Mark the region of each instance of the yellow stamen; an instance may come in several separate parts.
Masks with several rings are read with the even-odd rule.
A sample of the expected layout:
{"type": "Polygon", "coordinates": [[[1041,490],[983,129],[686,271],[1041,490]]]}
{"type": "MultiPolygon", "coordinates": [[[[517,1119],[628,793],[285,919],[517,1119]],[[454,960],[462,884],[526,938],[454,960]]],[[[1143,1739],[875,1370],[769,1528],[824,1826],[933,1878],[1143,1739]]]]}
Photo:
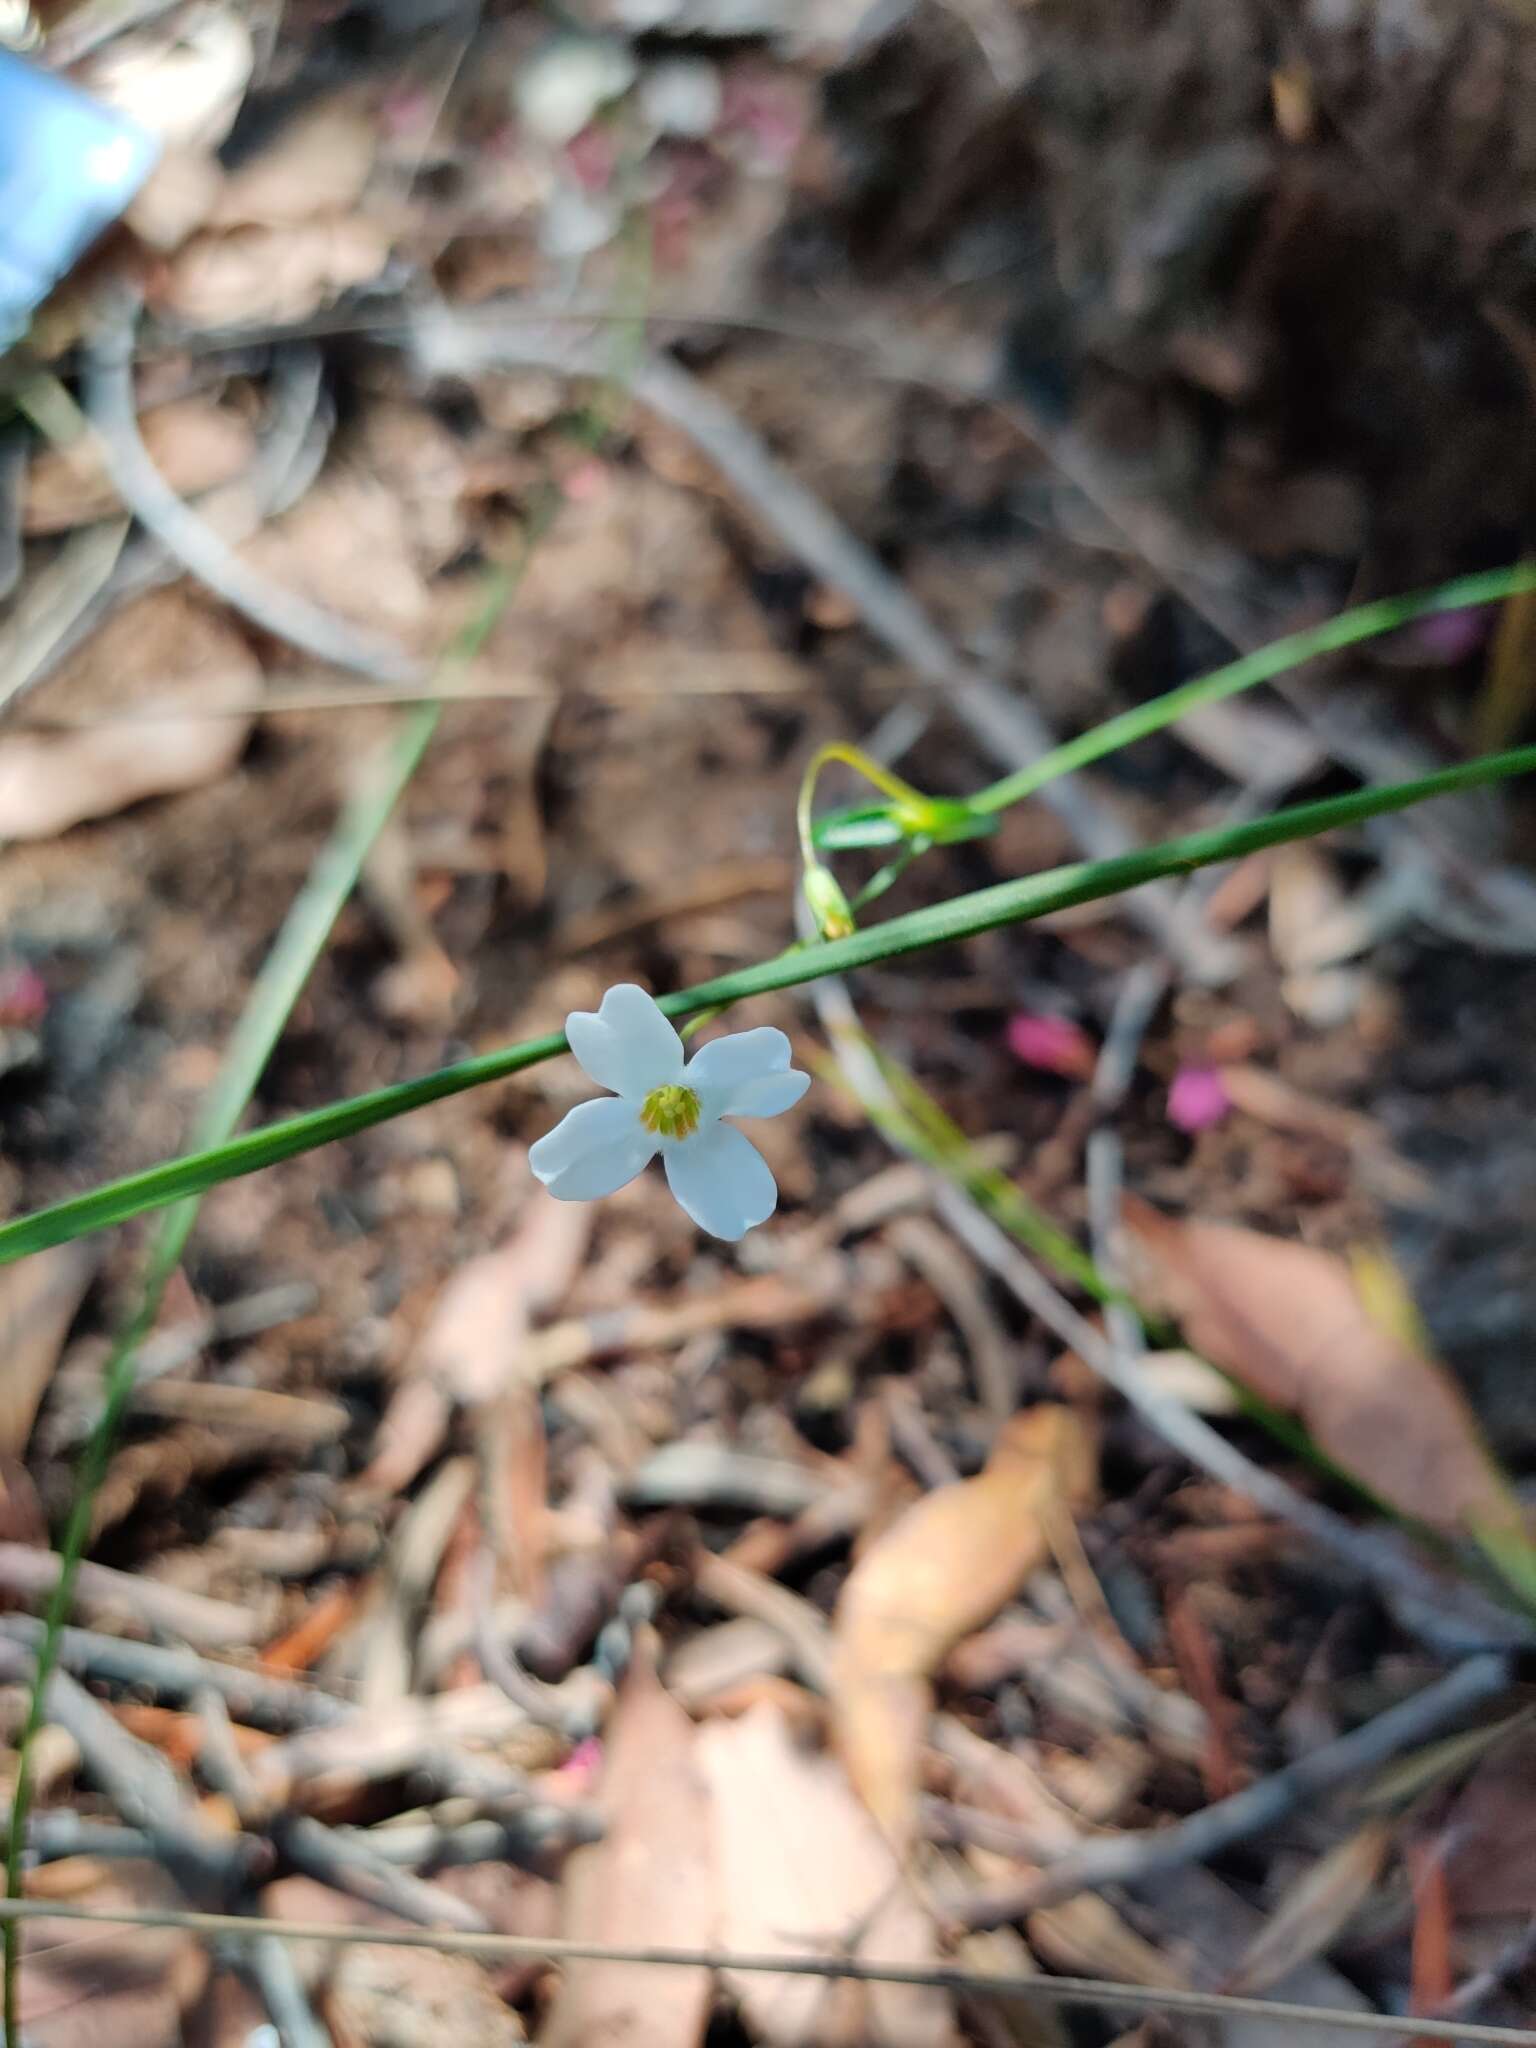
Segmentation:
{"type": "Polygon", "coordinates": [[[699,1098],[693,1090],[682,1085],[670,1084],[653,1089],[645,1098],[640,1109],[640,1120],[646,1129],[665,1138],[686,1138],[697,1130],[701,1114],[699,1098]]]}

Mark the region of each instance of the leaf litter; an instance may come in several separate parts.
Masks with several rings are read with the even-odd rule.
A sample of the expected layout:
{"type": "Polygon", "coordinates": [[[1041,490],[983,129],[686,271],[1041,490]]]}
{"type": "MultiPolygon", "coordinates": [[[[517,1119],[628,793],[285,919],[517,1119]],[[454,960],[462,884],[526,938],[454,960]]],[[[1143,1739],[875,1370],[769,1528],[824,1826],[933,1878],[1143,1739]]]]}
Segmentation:
{"type": "MultiPolygon", "coordinates": [[[[785,1212],[726,1267],[633,1188],[598,1214],[533,1201],[512,1166],[561,1106],[557,1068],[225,1190],[210,1204],[186,1271],[210,1335],[135,1411],[65,1658],[214,1811],[210,1683],[228,1703],[254,1840],[284,1868],[329,1858],[300,1912],[483,1920],[607,1939],[1094,1973],[1168,1989],[1222,1982],[1386,2009],[1473,1970],[1530,1890],[1517,1850],[1524,1749],[1436,1765],[1420,1794],[1450,1853],[1414,1968],[1399,1816],[1250,1838],[1237,1864],[1069,1898],[951,1948],[945,1901],[1203,1807],[1218,1720],[1224,1788],[1290,1761],[1299,1688],[1338,1730],[1389,1708],[1424,1680],[1424,1654],[1370,1598],[1232,1492],[1188,1479],[1159,1444],[1060,1364],[930,1219],[925,1182],[886,1207],[878,1144],[824,1089],[785,1141],[785,1212]],[[243,1327],[242,1301],[296,1274],[318,1280],[318,1307],[243,1327]],[[262,1397],[295,1403],[287,1430],[257,1428],[262,1397]]],[[[1230,332],[1216,281],[1243,269],[1217,208],[1168,202],[1160,143],[1105,180],[1134,93],[1090,146],[1033,80],[1100,75],[1098,8],[1032,10],[1044,67],[984,10],[940,49],[926,11],[879,27],[874,57],[838,15],[806,42],[771,4],[717,42],[712,10],[601,10],[620,81],[564,143],[520,132],[513,75],[572,59],[529,20],[487,23],[440,75],[378,36],[339,90],[319,17],[256,25],[216,4],[112,33],[82,73],[169,145],[105,261],[143,295],[138,430],[166,483],[217,524],[238,499],[250,569],[425,660],[465,619],[486,565],[515,563],[555,481],[569,502],[471,681],[528,680],[551,699],[523,732],[495,705],[456,707],[273,1065],[261,1113],[276,1115],[556,1023],[621,978],[674,987],[787,942],[781,888],[727,891],[723,875],[786,875],[795,768],[815,744],[869,724],[910,679],[869,664],[856,602],[795,562],[684,434],[602,397],[611,430],[594,458],[580,389],[546,369],[435,378],[388,333],[423,298],[495,329],[504,289],[634,313],[633,229],[658,302],[753,318],[798,264],[847,333],[896,332],[920,371],[965,377],[1014,317],[1009,249],[962,308],[931,251],[996,244],[945,138],[1027,134],[1056,213],[1122,254],[1103,298],[1081,248],[1051,252],[1094,339],[1076,434],[1156,394],[1168,455],[1261,597],[1265,637],[1292,617],[1286,550],[1315,564],[1364,527],[1363,484],[1294,459],[1265,382],[1298,261],[1277,215],[1230,332]],[[1168,283],[1210,262],[1207,326],[1168,283]],[[315,313],[373,339],[294,336],[315,313]]],[[[1132,1208],[1146,1288],[1190,1348],[1147,1369],[1249,1439],[1233,1388],[1302,1423],[1323,1460],[1415,1523],[1519,1557],[1526,1530],[1486,1441],[1528,1471],[1517,1402],[1462,1391],[1357,1253],[1399,1201],[1460,1253],[1411,1274],[1432,1316],[1465,1267],[1475,1341],[1449,1333],[1458,1372],[1513,1303],[1510,1172],[1471,1211],[1504,1266],[1495,1285],[1419,1139],[1484,1114],[1487,1158],[1530,1119],[1497,1012],[1529,1014],[1519,966],[1454,1010],[1402,920],[1444,900],[1376,844],[1266,858],[1215,904],[1238,981],[1176,990],[1120,1111],[1130,1181],[1173,1215],[1132,1208]],[[1165,1122],[1168,1083],[1193,1073],[1206,1093],[1165,1122]]],[[[180,1145],[185,1111],[381,710],[285,708],[359,683],[314,674],[144,543],[87,444],[31,451],[11,520],[47,633],[7,616],[6,688],[30,688],[0,741],[0,924],[47,1000],[6,1055],[0,1190],[10,1211],[180,1145]]],[[[832,365],[786,333],[716,334],[689,359],[968,646],[1008,645],[1014,687],[1069,730],[1198,666],[1152,566],[1079,531],[1031,441],[982,409],[832,365]]],[[[1060,2043],[1039,2002],[620,1965],[510,1971],[379,1946],[340,1954],[298,1990],[336,2048],[536,2039],[1060,2043]]],[[[1069,1224],[1099,1047],[1112,1048],[1127,936],[1101,913],[869,986],[875,1007],[961,1123],[1048,1187],[1069,1224]]],[[[53,1368],[71,1332],[90,1357],[131,1272],[121,1246],[99,1274],[61,1258],[12,1269],[6,1601],[35,1611],[52,1578],[45,1530],[68,1485],[52,1428],[82,1387],[53,1368]]],[[[153,1951],[164,1981],[138,2000],[147,1947],[101,1937],[106,1976],[43,1961],[54,2025],[176,2045],[227,2007],[241,2044],[279,2005],[212,1980],[184,1943],[153,1951]]],[[[1524,610],[1437,649],[1435,730],[1514,731],[1524,610]]],[[[1406,562],[1480,552],[1506,463],[1482,461],[1470,510],[1411,431],[1426,474],[1390,496],[1406,562]]],[[[1177,49],[1204,6],[1190,0],[1147,45],[1147,103],[1179,79],[1177,168],[1205,190],[1211,134],[1177,49]]],[[[109,1759],[65,1740],[39,1821],[123,1829],[109,1759]]],[[[43,310],[33,343],[66,376],[99,307],[89,269],[43,310]]],[[[1032,805],[974,853],[997,878],[1074,853],[1032,805]]],[[[1128,796],[1148,838],[1190,822],[1174,770],[1128,796]]],[[[979,759],[936,728],[919,745],[934,787],[974,787],[979,759]]],[[[105,1858],[37,1862],[28,1883],[118,1896],[105,1858]]],[[[1154,496],[1085,470],[1109,515],[1154,496]]],[[[1357,676],[1327,676],[1320,692],[1367,705],[1357,676]]],[[[1488,2011],[1524,2011],[1495,1969],[1488,2011]]],[[[1276,2033],[1223,2022],[1226,2048],[1276,2033]]]]}

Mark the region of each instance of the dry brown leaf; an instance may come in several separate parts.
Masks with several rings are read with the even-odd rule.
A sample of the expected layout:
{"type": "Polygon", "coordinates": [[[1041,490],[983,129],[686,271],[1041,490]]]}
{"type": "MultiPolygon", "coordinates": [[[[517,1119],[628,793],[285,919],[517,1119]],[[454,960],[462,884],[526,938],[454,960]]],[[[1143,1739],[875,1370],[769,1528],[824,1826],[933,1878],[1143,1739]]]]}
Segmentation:
{"type": "Polygon", "coordinates": [[[1085,1425],[1068,1409],[1043,1405],[1011,1419],[999,1433],[989,1464],[976,1478],[937,1490],[912,1506],[861,1558],[842,1589],[835,1616],[830,1692],[837,1743],[853,1784],[892,1843],[903,1854],[912,1837],[920,1746],[932,1701],[931,1678],[960,1639],[986,1623],[1048,1554],[1047,1517],[1086,1505],[1094,1489],[1094,1446],[1085,1425]]]}
{"type": "Polygon", "coordinates": [[[1135,1931],[1108,1900],[1090,1892],[1028,1915],[1024,1926],[1035,1953],[1057,1971],[1173,1990],[1188,1986],[1188,1974],[1163,1952],[1135,1931]]]}
{"type": "Polygon", "coordinates": [[[247,540],[239,549],[242,558],[283,587],[299,591],[332,610],[401,639],[422,628],[431,616],[428,592],[412,546],[407,514],[399,497],[365,473],[340,471],[329,473],[294,509],[247,540]]]}
{"type": "Polygon", "coordinates": [[[279,137],[226,176],[210,222],[220,228],[288,226],[326,215],[343,215],[355,206],[367,183],[376,152],[376,123],[365,113],[332,100],[287,122],[279,137]]]}
{"type": "Polygon", "coordinates": [[[1369,1820],[1315,1862],[1282,1897],[1266,1923],[1244,1953],[1224,1988],[1234,1993],[1257,1995],[1291,1974],[1297,1966],[1326,1953],[1373,1890],[1392,1840],[1393,1826],[1386,1820],[1369,1820]]]}
{"type": "Polygon", "coordinates": [[[151,249],[166,254],[180,246],[195,230],[205,225],[224,184],[222,168],[208,152],[191,147],[170,149],[162,157],[122,217],[134,234],[151,249]]]}
{"type": "Polygon", "coordinates": [[[386,1946],[362,1945],[341,1949],[325,1988],[322,2007],[339,2040],[360,2048],[513,2048],[527,2037],[518,2015],[498,1996],[481,1966],[468,1957],[386,1946]]]}
{"type": "Polygon", "coordinates": [[[463,1265],[446,1283],[408,1360],[402,1381],[381,1417],[372,1461],[359,1484],[391,1496],[403,1490],[437,1452],[454,1406],[482,1407],[515,1383],[534,1318],[559,1303],[582,1265],[591,1231],[590,1207],[538,1199],[531,1202],[524,1220],[506,1244],[463,1265]]]}
{"type": "Polygon", "coordinates": [[[1142,1299],[1177,1319],[1194,1348],[1259,1398],[1303,1423],[1320,1451],[1397,1511],[1449,1533],[1514,1527],[1519,1513],[1465,1398],[1443,1369],[1370,1317],[1348,1262],[1335,1254],[1232,1225],[1176,1221],[1131,1196],[1123,1212],[1142,1299]]]}
{"type": "MultiPolygon", "coordinates": [[[[644,1641],[620,1692],[610,1728],[600,1802],[606,1824],[603,1840],[572,1855],[566,1862],[562,1934],[578,1941],[628,1946],[709,1947],[717,1939],[718,1903],[708,1794],[697,1765],[695,1725],[662,1686],[655,1672],[653,1647],[644,1641]]],[[[702,1969],[658,1969],[622,1963],[577,1962],[570,1964],[541,2040],[542,2048],[688,2048],[703,2036],[711,1998],[710,1976],[702,1969]]]]}
{"type": "Polygon", "coordinates": [[[78,1240],[36,1254],[0,1270],[0,1457],[19,1459],[25,1451],[37,1411],[57,1365],[64,1340],[97,1265],[95,1254],[78,1240]]]}
{"type": "Polygon", "coordinates": [[[108,815],[144,798],[196,787],[226,772],[240,756],[253,721],[248,716],[198,717],[197,710],[222,699],[247,700],[261,690],[262,670],[242,636],[217,614],[180,590],[158,591],[124,607],[58,672],[39,701],[51,712],[76,716],[137,700],[187,708],[159,718],[109,723],[53,733],[14,733],[0,737],[0,840],[48,838],[84,820],[108,815]]]}
{"type": "MultiPolygon", "coordinates": [[[[172,489],[182,496],[195,495],[225,483],[245,469],[256,451],[252,429],[236,413],[205,398],[189,397],[147,409],[139,418],[139,428],[148,456],[172,489]]],[[[30,536],[52,534],[119,514],[123,502],[107,475],[100,445],[94,436],[86,436],[66,448],[46,447],[32,461],[27,476],[23,515],[24,531],[30,536]]]]}
{"type": "MultiPolygon", "coordinates": [[[[941,1962],[932,1919],[901,1881],[891,1850],[831,1759],[809,1754],[795,1743],[784,1715],[773,1705],[758,1705],[738,1720],[709,1722],[698,1734],[698,1762],[711,1795],[723,1947],[756,1954],[843,1953],[855,1933],[860,1938],[850,1952],[862,1961],[891,1961],[918,1967],[941,1962]]],[[[725,1971],[724,1980],[755,2035],[776,2048],[831,2048],[840,2041],[869,2048],[939,2048],[955,2039],[946,1993],[906,1985],[836,1986],[810,1979],[725,1971]],[[833,2018],[852,1992],[852,2032],[838,2033],[833,2018]]]]}
{"type": "Polygon", "coordinates": [[[195,233],[167,263],[155,283],[153,298],[156,309],[193,327],[237,326],[258,321],[285,323],[306,318],[347,289],[370,281],[384,270],[391,252],[391,238],[381,225],[356,215],[271,228],[252,226],[225,232],[195,233]]]}
{"type": "MultiPolygon", "coordinates": [[[[206,1950],[196,1937],[181,1930],[99,1927],[44,1918],[30,1922],[20,1982],[21,2017],[29,2048],[182,2048],[182,2015],[202,1991],[208,1968],[206,1950]]],[[[179,1904],[175,1889],[153,1865],[121,1865],[90,1900],[103,1909],[179,1904]]]]}

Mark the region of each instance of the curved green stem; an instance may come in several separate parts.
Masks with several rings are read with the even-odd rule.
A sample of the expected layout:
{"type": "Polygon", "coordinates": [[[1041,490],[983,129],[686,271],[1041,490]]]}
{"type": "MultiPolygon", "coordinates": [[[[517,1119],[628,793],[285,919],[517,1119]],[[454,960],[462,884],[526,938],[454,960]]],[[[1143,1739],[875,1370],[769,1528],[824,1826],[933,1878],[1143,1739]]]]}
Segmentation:
{"type": "MultiPolygon", "coordinates": [[[[661,999],[660,1006],[672,1018],[862,967],[1123,892],[1151,881],[1357,823],[1425,801],[1536,771],[1536,745],[1491,754],[1419,779],[1293,806],[1256,821],[1202,831],[1105,861],[1076,863],[998,885],[897,917],[836,940],[809,945],[661,999]]],[[[273,1124],[197,1153],[166,1162],[0,1226],[0,1263],[102,1228],[368,1128],[434,1101],[504,1078],[567,1050],[563,1032],[469,1059],[437,1072],[273,1124]]]]}
{"type": "MultiPolygon", "coordinates": [[[[985,819],[1026,798],[1048,782],[1164,728],[1194,710],[1224,700],[1287,673],[1316,658],[1345,649],[1434,614],[1497,602],[1536,588],[1536,560],[1524,560],[1508,566],[1460,577],[1425,591],[1373,601],[1278,640],[1103,723],[963,801],[972,818],[985,819]]],[[[844,813],[830,813],[817,824],[814,843],[824,848],[832,844],[844,813]]]]}

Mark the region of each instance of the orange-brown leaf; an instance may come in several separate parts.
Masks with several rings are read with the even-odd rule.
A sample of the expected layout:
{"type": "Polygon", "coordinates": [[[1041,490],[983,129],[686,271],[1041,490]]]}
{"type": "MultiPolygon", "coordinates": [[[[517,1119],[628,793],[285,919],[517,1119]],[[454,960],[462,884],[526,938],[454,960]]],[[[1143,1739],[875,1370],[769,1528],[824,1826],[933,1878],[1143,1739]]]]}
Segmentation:
{"type": "Polygon", "coordinates": [[[1347,1261],[1331,1253],[1228,1224],[1177,1221],[1130,1197],[1123,1211],[1143,1299],[1178,1319],[1191,1346],[1262,1400],[1302,1422],[1320,1451],[1394,1509],[1446,1532],[1509,1524],[1513,1500],[1464,1397],[1442,1368],[1371,1317],[1347,1261]]]}
{"type": "Polygon", "coordinates": [[[1047,1518],[1087,1503],[1094,1485],[1094,1447],[1086,1427],[1070,1409],[1043,1406],[1015,1417],[1003,1428],[985,1470],[971,1480],[937,1490],[912,1506],[860,1560],[843,1588],[834,1621],[831,1689],[834,1729],[851,1780],[894,1846],[904,1852],[911,1838],[919,1752],[931,1700],[930,1679],[958,1640],[986,1623],[1048,1554],[1047,1518]]]}

